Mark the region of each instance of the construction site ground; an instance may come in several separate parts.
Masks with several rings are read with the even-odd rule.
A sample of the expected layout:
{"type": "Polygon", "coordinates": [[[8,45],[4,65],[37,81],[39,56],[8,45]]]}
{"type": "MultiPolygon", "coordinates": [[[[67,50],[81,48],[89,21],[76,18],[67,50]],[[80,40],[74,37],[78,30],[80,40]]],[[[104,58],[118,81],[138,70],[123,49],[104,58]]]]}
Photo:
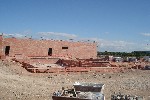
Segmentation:
{"type": "Polygon", "coordinates": [[[21,67],[22,65],[13,61],[1,61],[0,59],[0,100],[52,100],[52,96],[53,92],[61,89],[62,87],[69,88],[76,82],[84,82],[101,83],[105,84],[104,90],[104,94],[106,98],[106,100],[110,100],[111,96],[111,94],[114,94],[114,92],[118,93],[134,95],[143,96],[146,100],[150,100],[150,70],[130,69],[127,70],[122,72],[116,73],[98,73],[92,72],[86,73],[88,72],[78,73],[32,73],[28,72],[23,68],[21,67]]]}

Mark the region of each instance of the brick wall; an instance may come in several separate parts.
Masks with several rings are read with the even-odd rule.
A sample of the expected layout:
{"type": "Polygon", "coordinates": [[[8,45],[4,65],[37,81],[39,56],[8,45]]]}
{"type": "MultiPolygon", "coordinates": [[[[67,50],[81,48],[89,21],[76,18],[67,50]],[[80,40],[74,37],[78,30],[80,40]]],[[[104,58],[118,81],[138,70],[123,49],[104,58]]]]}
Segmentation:
{"type": "MultiPolygon", "coordinates": [[[[25,56],[48,56],[48,52],[49,48],[52,48],[52,56],[56,56],[58,57],[62,56],[74,58],[96,58],[97,52],[96,47],[96,43],[92,43],[76,42],[61,41],[55,40],[39,40],[27,39],[9,38],[4,38],[0,37],[1,44],[0,42],[0,48],[5,48],[6,46],[10,46],[9,55],[10,56],[16,56],[20,55],[25,56]],[[68,47],[68,49],[62,49],[62,47],[68,47]],[[3,39],[3,43],[2,41],[3,39]]],[[[0,55],[5,55],[5,49],[0,49],[0,55]]]]}

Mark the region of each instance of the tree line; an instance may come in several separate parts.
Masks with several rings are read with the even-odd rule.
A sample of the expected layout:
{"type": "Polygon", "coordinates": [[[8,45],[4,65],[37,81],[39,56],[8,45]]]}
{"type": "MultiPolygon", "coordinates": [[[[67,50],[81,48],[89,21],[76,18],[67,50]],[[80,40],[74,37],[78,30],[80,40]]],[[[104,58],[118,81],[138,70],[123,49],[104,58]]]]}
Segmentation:
{"type": "Polygon", "coordinates": [[[126,52],[107,52],[109,51],[102,52],[98,51],[97,54],[98,56],[103,55],[115,56],[126,57],[139,57],[137,58],[145,56],[150,56],[150,51],[140,51],[126,52]]]}

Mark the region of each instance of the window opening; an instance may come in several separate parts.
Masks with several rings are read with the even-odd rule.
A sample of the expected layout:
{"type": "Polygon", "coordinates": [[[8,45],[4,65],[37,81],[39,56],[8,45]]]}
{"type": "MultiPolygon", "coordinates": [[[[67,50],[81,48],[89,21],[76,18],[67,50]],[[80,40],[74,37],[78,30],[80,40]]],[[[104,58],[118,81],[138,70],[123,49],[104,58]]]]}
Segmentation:
{"type": "Polygon", "coordinates": [[[68,47],[62,47],[62,49],[68,49],[68,47]]]}

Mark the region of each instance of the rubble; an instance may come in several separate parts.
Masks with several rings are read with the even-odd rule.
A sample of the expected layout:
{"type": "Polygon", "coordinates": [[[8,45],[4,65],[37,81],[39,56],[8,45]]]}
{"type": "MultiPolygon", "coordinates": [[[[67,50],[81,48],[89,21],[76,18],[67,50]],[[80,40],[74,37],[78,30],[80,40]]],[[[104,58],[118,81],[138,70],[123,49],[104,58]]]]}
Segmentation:
{"type": "Polygon", "coordinates": [[[142,96],[130,95],[126,95],[119,93],[117,94],[111,95],[111,100],[145,100],[142,96]]]}
{"type": "Polygon", "coordinates": [[[58,90],[58,91],[53,93],[53,97],[52,95],[53,100],[105,100],[105,98],[102,90],[104,89],[104,84],[88,83],[83,83],[75,82],[74,86],[73,84],[74,88],[70,89],[66,89],[63,87],[62,86],[62,90],[58,90]]]}

